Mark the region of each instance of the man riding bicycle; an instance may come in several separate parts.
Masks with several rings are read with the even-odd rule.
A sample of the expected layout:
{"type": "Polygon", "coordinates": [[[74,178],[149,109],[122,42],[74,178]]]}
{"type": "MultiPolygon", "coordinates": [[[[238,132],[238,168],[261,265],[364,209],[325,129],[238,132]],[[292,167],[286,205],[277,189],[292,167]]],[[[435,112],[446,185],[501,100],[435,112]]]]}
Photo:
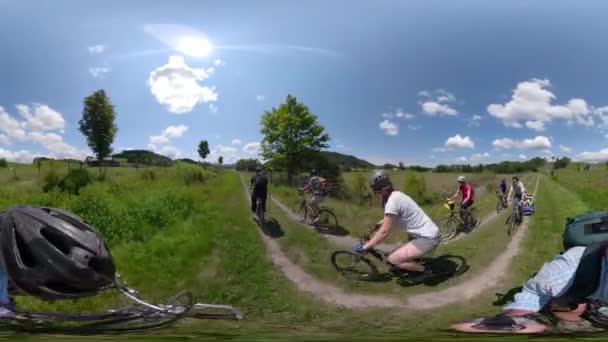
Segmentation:
{"type": "Polygon", "coordinates": [[[251,185],[250,187],[251,191],[251,210],[255,215],[257,207],[257,198],[261,198],[262,202],[263,212],[266,213],[267,188],[268,184],[268,179],[266,174],[260,167],[256,167],[256,173],[251,179],[251,185]]]}
{"type": "Polygon", "coordinates": [[[457,178],[459,185],[458,189],[455,194],[451,197],[446,199],[448,201],[455,199],[459,194],[461,195],[460,210],[460,216],[463,222],[466,224],[468,216],[468,212],[467,209],[471,207],[474,203],[474,191],[472,185],[466,181],[465,176],[462,175],[457,178]]]}
{"type": "MultiPolygon", "coordinates": [[[[525,197],[526,190],[523,184],[519,179],[518,176],[513,176],[512,181],[512,185],[507,196],[507,197],[511,202],[511,196],[513,193],[513,197],[512,201],[513,205],[518,205],[525,197]]],[[[519,209],[521,216],[521,206],[519,209]]]]}
{"type": "Polygon", "coordinates": [[[327,182],[324,178],[319,176],[315,169],[311,170],[309,179],[305,185],[299,188],[299,190],[308,193],[312,194],[309,204],[313,212],[313,223],[316,223],[319,219],[318,215],[321,203],[327,194],[326,187],[327,189],[327,182]]]}
{"type": "Polygon", "coordinates": [[[392,252],[388,257],[388,261],[392,266],[390,271],[405,271],[415,274],[425,275],[425,267],[414,261],[433,251],[439,243],[439,229],[420,207],[407,195],[399,191],[395,190],[387,172],[382,170],[375,171],[369,179],[369,185],[374,194],[378,195],[384,209],[384,218],[378,224],[379,228],[365,244],[357,244],[354,249],[358,253],[363,253],[374,248],[386,238],[393,226],[397,225],[408,233],[410,239],[408,243],[392,252]]]}

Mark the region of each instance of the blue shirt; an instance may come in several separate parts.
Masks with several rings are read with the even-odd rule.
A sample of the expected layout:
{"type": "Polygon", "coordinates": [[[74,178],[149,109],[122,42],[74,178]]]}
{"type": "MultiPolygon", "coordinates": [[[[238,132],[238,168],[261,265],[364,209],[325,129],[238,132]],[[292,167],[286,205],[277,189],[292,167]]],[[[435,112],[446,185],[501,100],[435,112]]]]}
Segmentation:
{"type": "MultiPolygon", "coordinates": [[[[513,302],[505,307],[504,310],[510,310],[514,309],[538,312],[553,298],[559,297],[564,294],[572,285],[576,271],[586,247],[573,247],[544,265],[535,277],[528,280],[524,285],[522,291],[515,295],[513,302]]],[[[594,299],[600,299],[604,301],[608,301],[608,281],[606,272],[608,269],[608,263],[604,257],[602,263],[602,267],[599,287],[594,294],[588,297],[594,299]]]]}

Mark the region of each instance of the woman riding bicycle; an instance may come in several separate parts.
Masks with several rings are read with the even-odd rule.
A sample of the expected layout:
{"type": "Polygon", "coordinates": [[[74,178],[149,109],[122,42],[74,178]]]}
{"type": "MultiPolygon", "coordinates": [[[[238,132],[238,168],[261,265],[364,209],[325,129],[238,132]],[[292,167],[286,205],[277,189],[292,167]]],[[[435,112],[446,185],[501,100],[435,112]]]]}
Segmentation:
{"type": "Polygon", "coordinates": [[[451,197],[445,200],[450,201],[454,199],[460,194],[462,198],[460,204],[460,214],[462,221],[466,223],[468,214],[467,209],[471,207],[474,203],[474,191],[472,185],[466,181],[465,176],[461,175],[457,179],[459,186],[455,194],[451,197]]]}
{"type": "Polygon", "coordinates": [[[378,195],[384,209],[384,219],[378,223],[379,228],[365,244],[359,244],[355,246],[355,252],[363,253],[374,248],[384,240],[394,225],[397,225],[408,233],[410,241],[390,254],[387,261],[393,265],[392,271],[403,270],[412,273],[425,274],[425,267],[419,264],[415,260],[433,251],[439,243],[439,230],[435,224],[426,214],[410,197],[399,191],[395,190],[386,171],[376,171],[369,179],[369,185],[374,194],[378,195]]]}

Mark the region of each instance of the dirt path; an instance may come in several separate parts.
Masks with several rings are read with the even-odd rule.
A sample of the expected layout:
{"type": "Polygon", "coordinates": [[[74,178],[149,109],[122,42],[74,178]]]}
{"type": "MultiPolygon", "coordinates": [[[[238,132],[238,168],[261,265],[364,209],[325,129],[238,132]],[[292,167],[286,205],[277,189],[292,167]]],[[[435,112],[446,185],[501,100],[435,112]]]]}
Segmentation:
{"type": "MultiPolygon", "coordinates": [[[[295,264],[285,255],[276,241],[259,231],[268,251],[270,257],[275,266],[301,291],[307,293],[317,300],[330,304],[353,309],[374,308],[388,308],[431,309],[461,301],[466,301],[478,295],[487,289],[497,286],[504,276],[512,258],[519,253],[520,244],[528,228],[528,216],[523,223],[508,245],[506,250],[502,253],[490,264],[486,270],[466,282],[438,291],[411,296],[405,299],[388,296],[351,294],[336,286],[319,281],[295,264]]],[[[242,177],[240,176],[244,189],[244,195],[249,198],[247,186],[242,177]]],[[[534,195],[538,189],[539,177],[537,178],[534,195]]]]}

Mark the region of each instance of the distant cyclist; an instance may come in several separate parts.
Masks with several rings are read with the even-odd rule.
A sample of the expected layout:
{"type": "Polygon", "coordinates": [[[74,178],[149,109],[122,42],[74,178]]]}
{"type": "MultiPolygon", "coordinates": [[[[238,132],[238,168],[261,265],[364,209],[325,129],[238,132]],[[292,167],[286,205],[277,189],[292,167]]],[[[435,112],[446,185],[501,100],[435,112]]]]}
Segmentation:
{"type": "Polygon", "coordinates": [[[511,200],[511,196],[513,195],[512,201],[513,205],[516,205],[524,199],[525,197],[526,190],[523,184],[519,179],[518,176],[513,176],[512,181],[512,185],[507,196],[510,202],[511,200]]]}
{"type": "Polygon", "coordinates": [[[402,192],[395,190],[387,172],[381,169],[373,173],[369,180],[369,185],[374,194],[380,198],[384,212],[384,219],[378,223],[379,228],[365,244],[359,244],[355,246],[355,252],[362,253],[374,248],[386,238],[393,226],[397,225],[407,233],[410,241],[394,251],[388,257],[388,262],[393,265],[392,270],[404,270],[416,274],[425,275],[425,266],[418,264],[415,260],[433,251],[439,243],[439,230],[435,224],[420,207],[416,204],[414,200],[402,192]]]}
{"type": "Polygon", "coordinates": [[[261,198],[262,201],[263,211],[266,212],[266,207],[268,180],[266,173],[260,167],[256,167],[256,173],[251,179],[251,184],[250,189],[252,190],[251,195],[251,211],[256,214],[257,205],[257,198],[261,198]]]}
{"type": "Polygon", "coordinates": [[[305,185],[299,188],[299,190],[312,195],[309,204],[313,211],[313,222],[316,223],[319,218],[318,216],[320,205],[324,198],[327,194],[327,180],[324,178],[319,176],[316,169],[311,170],[309,179],[305,185]]]}
{"type": "Polygon", "coordinates": [[[497,190],[497,194],[502,200],[504,206],[506,207],[507,205],[508,191],[508,187],[505,179],[502,179],[497,190]]]}
{"type": "Polygon", "coordinates": [[[461,175],[457,179],[459,186],[455,194],[451,197],[446,199],[449,201],[453,200],[461,194],[460,211],[460,216],[463,222],[467,222],[468,214],[467,209],[474,204],[474,191],[472,185],[466,181],[465,176],[461,175]]]}

